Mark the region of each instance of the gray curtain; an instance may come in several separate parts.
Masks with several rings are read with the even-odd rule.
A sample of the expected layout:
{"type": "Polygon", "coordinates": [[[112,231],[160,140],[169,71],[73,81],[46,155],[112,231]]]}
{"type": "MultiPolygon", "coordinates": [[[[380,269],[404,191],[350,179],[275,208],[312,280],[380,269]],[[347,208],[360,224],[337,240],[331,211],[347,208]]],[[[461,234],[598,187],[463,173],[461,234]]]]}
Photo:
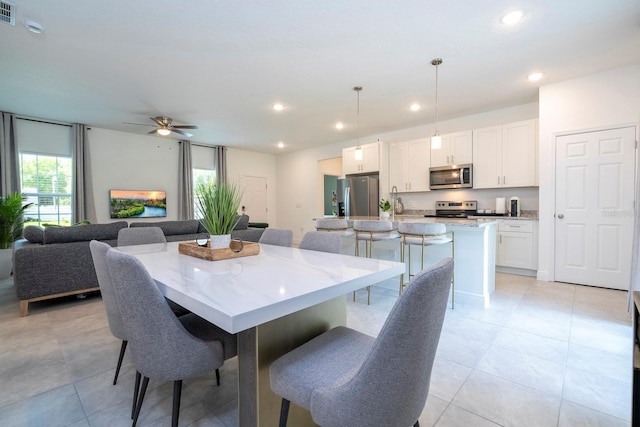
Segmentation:
{"type": "Polygon", "coordinates": [[[73,200],[73,224],[82,221],[87,220],[93,223],[97,222],[91,173],[91,167],[88,143],[88,130],[86,126],[81,124],[72,124],[73,138],[73,145],[72,158],[74,167],[73,174],[72,196],[73,200]]]}
{"type": "Polygon", "coordinates": [[[223,146],[214,147],[214,158],[216,174],[216,182],[226,182],[227,178],[227,167],[226,152],[227,148],[223,146]]]}
{"type": "Polygon", "coordinates": [[[18,152],[16,136],[15,115],[3,112],[0,115],[0,196],[5,197],[10,194],[20,191],[19,175],[18,171],[19,167],[18,152]]]}
{"type": "Polygon", "coordinates": [[[194,218],[193,187],[192,160],[191,141],[180,141],[179,158],[179,174],[178,197],[178,220],[186,220],[194,218]]]}

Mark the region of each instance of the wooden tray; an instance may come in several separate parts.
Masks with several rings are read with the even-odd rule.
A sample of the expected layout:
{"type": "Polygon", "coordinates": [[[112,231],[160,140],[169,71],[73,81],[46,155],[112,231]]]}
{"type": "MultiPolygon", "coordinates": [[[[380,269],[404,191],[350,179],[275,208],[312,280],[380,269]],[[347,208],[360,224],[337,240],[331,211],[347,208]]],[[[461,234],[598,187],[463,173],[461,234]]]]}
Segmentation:
{"type": "Polygon", "coordinates": [[[235,253],[234,250],[240,249],[240,241],[231,241],[230,248],[214,249],[199,246],[196,242],[185,242],[179,244],[179,253],[212,261],[236,258],[253,255],[257,255],[260,251],[260,247],[258,243],[244,241],[242,242],[243,246],[241,251],[235,253]]]}

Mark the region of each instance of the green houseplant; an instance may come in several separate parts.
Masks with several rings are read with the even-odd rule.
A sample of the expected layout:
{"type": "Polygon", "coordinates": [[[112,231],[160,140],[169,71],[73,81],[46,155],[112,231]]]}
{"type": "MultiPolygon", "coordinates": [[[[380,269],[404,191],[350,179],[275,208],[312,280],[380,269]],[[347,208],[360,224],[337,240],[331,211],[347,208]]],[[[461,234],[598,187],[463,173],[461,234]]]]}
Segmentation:
{"type": "Polygon", "coordinates": [[[389,201],[382,198],[379,203],[379,208],[380,208],[382,212],[380,216],[383,217],[389,217],[389,214],[391,209],[391,205],[389,201]]]}
{"type": "Polygon", "coordinates": [[[196,187],[196,207],[201,217],[200,222],[210,235],[210,248],[217,248],[229,247],[231,233],[239,220],[238,211],[242,197],[242,193],[236,184],[230,183],[220,183],[216,184],[212,178],[207,181],[199,183],[196,187]],[[219,238],[215,236],[224,236],[219,238]]]}
{"type": "Polygon", "coordinates": [[[12,254],[12,248],[13,242],[21,237],[24,223],[23,215],[25,210],[34,204],[32,203],[23,204],[22,194],[16,192],[5,197],[0,197],[0,278],[5,278],[9,276],[11,272],[12,254]]]}

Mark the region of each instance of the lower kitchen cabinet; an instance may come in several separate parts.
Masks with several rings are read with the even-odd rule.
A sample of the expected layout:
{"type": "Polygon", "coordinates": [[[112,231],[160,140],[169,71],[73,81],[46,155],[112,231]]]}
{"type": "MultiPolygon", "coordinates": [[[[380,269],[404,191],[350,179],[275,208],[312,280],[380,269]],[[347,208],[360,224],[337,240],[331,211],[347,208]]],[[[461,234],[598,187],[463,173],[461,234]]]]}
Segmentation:
{"type": "Polygon", "coordinates": [[[537,270],[537,221],[533,220],[504,220],[498,224],[496,265],[498,266],[532,270],[537,270]]]}

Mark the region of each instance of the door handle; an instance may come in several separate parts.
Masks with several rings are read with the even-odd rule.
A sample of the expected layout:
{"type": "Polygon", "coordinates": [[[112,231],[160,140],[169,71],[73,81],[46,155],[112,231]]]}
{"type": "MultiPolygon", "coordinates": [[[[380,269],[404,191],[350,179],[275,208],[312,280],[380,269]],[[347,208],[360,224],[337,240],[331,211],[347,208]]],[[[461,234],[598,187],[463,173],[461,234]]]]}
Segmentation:
{"type": "Polygon", "coordinates": [[[563,214],[559,214],[556,216],[560,219],[563,219],[564,217],[564,215],[563,214]]]}

